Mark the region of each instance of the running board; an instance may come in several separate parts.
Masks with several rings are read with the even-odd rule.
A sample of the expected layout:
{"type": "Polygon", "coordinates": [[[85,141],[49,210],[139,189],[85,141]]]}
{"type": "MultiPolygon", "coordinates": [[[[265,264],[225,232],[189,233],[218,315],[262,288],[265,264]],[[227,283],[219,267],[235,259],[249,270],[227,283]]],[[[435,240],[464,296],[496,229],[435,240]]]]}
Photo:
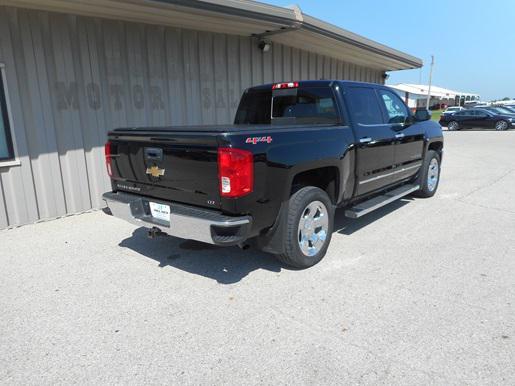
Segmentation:
{"type": "Polygon", "coordinates": [[[403,197],[411,193],[420,189],[419,185],[407,184],[409,185],[404,185],[394,190],[388,192],[382,195],[374,197],[355,206],[345,211],[345,216],[352,218],[358,218],[371,212],[403,197]]]}

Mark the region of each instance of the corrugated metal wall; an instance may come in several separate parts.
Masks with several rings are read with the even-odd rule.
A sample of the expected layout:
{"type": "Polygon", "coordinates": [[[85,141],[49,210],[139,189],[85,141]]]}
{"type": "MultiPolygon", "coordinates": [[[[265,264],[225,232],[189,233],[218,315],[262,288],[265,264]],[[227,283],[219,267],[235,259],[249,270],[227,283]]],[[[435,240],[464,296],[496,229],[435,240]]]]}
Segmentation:
{"type": "Polygon", "coordinates": [[[252,38],[178,29],[103,19],[4,7],[0,7],[0,63],[4,63],[10,102],[16,146],[21,166],[0,167],[0,228],[102,207],[101,194],[109,188],[103,160],[103,146],[108,130],[121,126],[231,123],[242,90],[250,86],[273,81],[304,79],[335,78],[382,82],[380,72],[304,51],[275,44],[271,52],[262,53],[252,38]]]}

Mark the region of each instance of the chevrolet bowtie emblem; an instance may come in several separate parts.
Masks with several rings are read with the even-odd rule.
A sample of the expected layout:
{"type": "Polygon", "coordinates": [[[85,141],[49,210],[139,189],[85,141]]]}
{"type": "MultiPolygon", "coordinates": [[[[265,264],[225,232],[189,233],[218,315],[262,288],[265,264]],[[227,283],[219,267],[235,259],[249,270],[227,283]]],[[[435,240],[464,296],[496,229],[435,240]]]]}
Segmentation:
{"type": "Polygon", "coordinates": [[[146,174],[148,174],[152,176],[153,177],[157,177],[162,176],[165,174],[165,170],[164,168],[162,169],[155,165],[151,167],[148,167],[146,170],[146,174]]]}

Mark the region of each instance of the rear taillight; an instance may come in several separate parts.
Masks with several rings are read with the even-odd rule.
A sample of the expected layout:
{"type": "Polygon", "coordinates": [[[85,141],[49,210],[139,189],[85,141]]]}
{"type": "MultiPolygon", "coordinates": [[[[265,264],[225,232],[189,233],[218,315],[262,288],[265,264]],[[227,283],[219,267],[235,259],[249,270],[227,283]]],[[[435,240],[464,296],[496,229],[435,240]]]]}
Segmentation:
{"type": "Polygon", "coordinates": [[[111,176],[112,178],[112,157],[111,146],[112,146],[111,142],[107,142],[105,145],[105,159],[107,172],[110,178],[111,176]]]}
{"type": "Polygon", "coordinates": [[[234,198],[246,195],[253,191],[253,173],[254,175],[253,154],[245,150],[230,148],[218,148],[218,161],[219,179],[220,193],[222,197],[234,198]]]}

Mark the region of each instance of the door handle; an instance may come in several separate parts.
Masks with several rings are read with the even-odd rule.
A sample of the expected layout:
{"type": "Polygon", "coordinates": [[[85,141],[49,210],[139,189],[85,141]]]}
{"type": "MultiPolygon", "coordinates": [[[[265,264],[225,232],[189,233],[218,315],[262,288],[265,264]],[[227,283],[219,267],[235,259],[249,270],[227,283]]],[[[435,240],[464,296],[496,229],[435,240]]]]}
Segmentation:
{"type": "Polygon", "coordinates": [[[372,141],[372,138],[368,137],[364,137],[360,139],[359,142],[362,143],[368,143],[372,141]]]}
{"type": "Polygon", "coordinates": [[[399,134],[395,134],[395,138],[400,139],[398,138],[402,138],[406,135],[403,133],[397,133],[399,134]]]}

